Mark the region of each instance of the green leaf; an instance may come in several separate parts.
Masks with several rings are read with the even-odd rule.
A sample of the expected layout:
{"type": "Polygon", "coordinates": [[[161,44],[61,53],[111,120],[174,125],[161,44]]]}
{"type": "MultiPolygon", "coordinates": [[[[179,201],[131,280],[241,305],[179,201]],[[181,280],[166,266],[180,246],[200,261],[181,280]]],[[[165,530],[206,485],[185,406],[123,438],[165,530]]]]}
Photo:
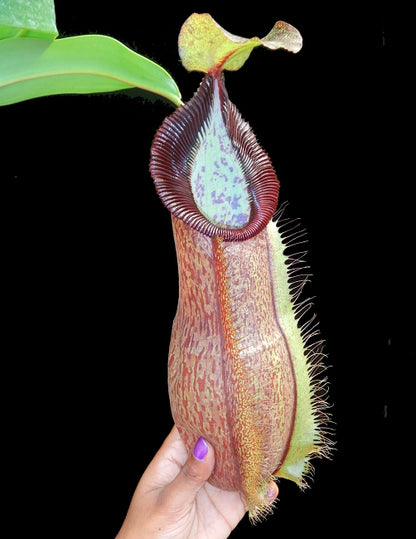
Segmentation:
{"type": "Polygon", "coordinates": [[[139,88],[159,95],[171,101],[176,105],[182,104],[179,90],[171,76],[159,65],[133,51],[111,37],[99,35],[84,35],[48,41],[44,39],[26,38],[13,38],[0,41],[0,105],[6,105],[41,96],[70,93],[90,93],[114,91],[130,88],[139,88]]]}
{"type": "Polygon", "coordinates": [[[0,0],[0,39],[15,37],[35,37],[52,40],[59,34],[56,27],[54,0],[0,0]]]}

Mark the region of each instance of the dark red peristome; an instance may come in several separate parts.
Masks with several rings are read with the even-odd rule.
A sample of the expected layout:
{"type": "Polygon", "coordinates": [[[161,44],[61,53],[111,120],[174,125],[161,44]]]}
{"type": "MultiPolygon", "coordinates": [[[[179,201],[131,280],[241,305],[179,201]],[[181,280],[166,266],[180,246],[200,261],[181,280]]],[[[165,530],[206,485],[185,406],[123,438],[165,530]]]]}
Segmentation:
{"type": "Polygon", "coordinates": [[[243,120],[238,110],[230,101],[224,85],[223,74],[207,73],[193,98],[165,119],[155,136],[151,150],[150,170],[157,191],[164,205],[176,216],[200,232],[210,237],[219,236],[229,241],[244,240],[256,235],[264,228],[273,216],[277,206],[279,183],[270,159],[260,146],[248,123],[243,120]],[[198,136],[212,106],[214,91],[214,84],[218,86],[223,118],[235,151],[245,175],[250,195],[250,215],[248,223],[242,228],[231,228],[221,227],[213,223],[202,214],[196,205],[190,184],[194,153],[198,143],[198,136]]]}

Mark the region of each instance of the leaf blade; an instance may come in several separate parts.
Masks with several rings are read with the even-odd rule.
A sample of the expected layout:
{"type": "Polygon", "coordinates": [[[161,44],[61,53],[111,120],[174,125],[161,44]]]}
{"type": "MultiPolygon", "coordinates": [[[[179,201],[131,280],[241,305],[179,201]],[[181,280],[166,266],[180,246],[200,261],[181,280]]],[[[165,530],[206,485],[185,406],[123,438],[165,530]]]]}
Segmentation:
{"type": "Polygon", "coordinates": [[[54,39],[58,34],[56,23],[54,0],[22,0],[18,2],[15,0],[2,0],[0,12],[0,39],[15,37],[35,37],[45,39],[54,39]]]}
{"type": "Polygon", "coordinates": [[[171,76],[159,65],[133,51],[115,39],[108,36],[98,35],[84,35],[48,41],[43,39],[29,38],[13,38],[0,41],[0,106],[38,97],[66,93],[92,93],[114,91],[136,87],[154,93],[171,101],[176,105],[181,104],[180,92],[171,76]]]}

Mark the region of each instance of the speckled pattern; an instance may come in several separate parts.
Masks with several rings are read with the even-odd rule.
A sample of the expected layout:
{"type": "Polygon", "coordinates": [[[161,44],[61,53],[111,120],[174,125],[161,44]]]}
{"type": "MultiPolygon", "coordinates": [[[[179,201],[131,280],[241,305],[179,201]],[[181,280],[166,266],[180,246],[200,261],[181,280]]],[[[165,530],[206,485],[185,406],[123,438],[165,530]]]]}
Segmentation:
{"type": "Polygon", "coordinates": [[[180,280],[180,293],[177,313],[173,325],[169,361],[169,390],[173,417],[189,449],[199,436],[205,436],[216,448],[216,466],[209,482],[222,488],[240,490],[244,495],[250,511],[261,505],[266,483],[283,461],[290,442],[296,404],[295,380],[289,352],[274,307],[265,231],[244,242],[231,242],[205,236],[173,216],[173,223],[180,280]]]}

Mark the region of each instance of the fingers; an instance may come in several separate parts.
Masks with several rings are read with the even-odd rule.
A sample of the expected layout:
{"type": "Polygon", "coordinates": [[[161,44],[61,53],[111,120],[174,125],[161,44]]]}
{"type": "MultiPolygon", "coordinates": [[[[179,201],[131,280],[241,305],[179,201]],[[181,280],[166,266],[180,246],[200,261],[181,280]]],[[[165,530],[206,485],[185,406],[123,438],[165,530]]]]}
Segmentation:
{"type": "MultiPolygon", "coordinates": [[[[165,487],[161,493],[159,500],[159,505],[164,505],[167,512],[176,512],[190,506],[194,501],[197,493],[209,478],[214,467],[214,462],[215,458],[212,446],[202,438],[199,438],[196,443],[191,454],[187,458],[179,472],[170,484],[165,487]]],[[[265,503],[272,505],[275,501],[279,492],[278,486],[274,481],[270,481],[265,496],[265,503]]],[[[174,435],[180,440],[179,433],[176,431],[174,435]]]]}
{"type": "Polygon", "coordinates": [[[203,438],[199,438],[195,445],[193,451],[188,457],[184,465],[176,477],[162,492],[160,502],[162,505],[165,501],[169,506],[170,511],[174,512],[190,506],[194,501],[197,493],[211,475],[214,465],[214,452],[212,447],[203,438]]]}

